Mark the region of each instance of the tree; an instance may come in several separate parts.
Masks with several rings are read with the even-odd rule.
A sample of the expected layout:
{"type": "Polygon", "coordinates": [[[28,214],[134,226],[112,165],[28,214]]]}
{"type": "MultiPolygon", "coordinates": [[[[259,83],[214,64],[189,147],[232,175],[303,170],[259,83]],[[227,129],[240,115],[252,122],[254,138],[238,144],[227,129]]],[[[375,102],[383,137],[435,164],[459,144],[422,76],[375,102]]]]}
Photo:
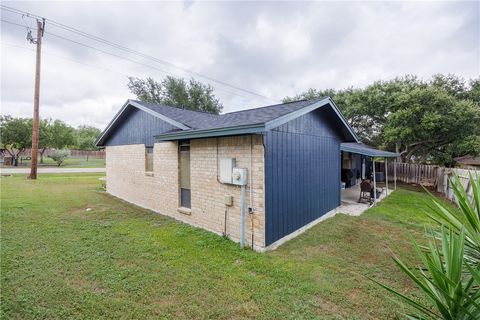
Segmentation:
{"type": "Polygon", "coordinates": [[[21,118],[14,118],[10,116],[0,116],[0,144],[5,150],[12,158],[14,166],[18,166],[18,160],[19,156],[25,149],[30,147],[32,142],[31,143],[32,124],[31,119],[21,118]]]}
{"type": "Polygon", "coordinates": [[[46,150],[50,145],[52,140],[50,126],[51,128],[51,120],[49,119],[43,119],[45,120],[40,120],[39,125],[39,141],[38,148],[40,155],[40,163],[43,163],[43,157],[46,150]]]}
{"type": "MultiPolygon", "coordinates": [[[[79,150],[94,151],[99,149],[95,144],[96,139],[101,133],[100,129],[90,126],[84,125],[80,125],[75,131],[75,148],[79,150]]],[[[88,153],[86,160],[90,160],[89,159],[88,153]]]]}
{"type": "Polygon", "coordinates": [[[450,166],[454,157],[469,154],[477,155],[480,151],[480,115],[480,79],[472,80],[467,84],[464,80],[453,75],[435,75],[429,82],[422,81],[414,76],[407,76],[387,81],[378,81],[362,89],[349,88],[344,90],[322,90],[310,89],[303,93],[294,97],[286,97],[284,101],[318,98],[324,96],[332,97],[356,131],[363,142],[378,147],[401,153],[403,161],[433,163],[450,166]]]}
{"type": "Polygon", "coordinates": [[[184,79],[168,76],[159,83],[152,78],[143,79],[139,78],[129,77],[129,82],[127,86],[129,89],[140,101],[167,105],[197,111],[219,114],[222,110],[223,106],[213,93],[214,89],[211,85],[206,85],[192,78],[188,82],[184,79]]]}
{"type": "Polygon", "coordinates": [[[61,165],[68,156],[70,155],[70,151],[68,150],[54,150],[53,152],[49,157],[56,162],[57,162],[57,166],[61,166],[61,165]]]}
{"type": "Polygon", "coordinates": [[[60,120],[45,119],[40,121],[39,130],[39,143],[40,163],[43,163],[43,157],[45,152],[47,148],[63,149],[63,148],[71,146],[75,143],[74,134],[74,129],[70,126],[60,120]]]}
{"type": "Polygon", "coordinates": [[[101,133],[101,130],[95,127],[84,125],[80,125],[75,131],[75,137],[76,141],[75,144],[75,148],[79,150],[84,150],[91,151],[98,150],[98,147],[95,146],[95,142],[98,137],[101,133]]]}
{"type": "MultiPolygon", "coordinates": [[[[23,151],[31,147],[32,125],[32,119],[24,118],[14,118],[10,116],[0,116],[0,143],[9,155],[11,155],[15,166],[18,166],[18,158],[23,151]]],[[[43,163],[43,156],[46,149],[49,148],[62,149],[71,146],[75,143],[74,134],[74,128],[59,120],[44,119],[39,122],[39,143],[40,163],[43,163]]]]}
{"type": "Polygon", "coordinates": [[[467,94],[468,99],[472,100],[473,101],[480,101],[480,76],[478,79],[474,79],[470,80],[469,87],[470,85],[470,89],[467,94]]]}
{"type": "Polygon", "coordinates": [[[67,124],[60,120],[54,120],[50,125],[49,129],[50,135],[49,147],[56,149],[62,149],[73,146],[75,143],[74,128],[73,128],[67,124]]]}
{"type": "MultiPolygon", "coordinates": [[[[478,125],[480,121],[480,106],[469,100],[459,100],[443,89],[432,87],[417,88],[404,95],[399,96],[397,103],[391,110],[388,120],[383,129],[383,145],[391,147],[395,146],[405,161],[427,162],[432,161],[449,166],[455,156],[455,148],[463,143],[468,139],[472,139],[479,134],[478,125]]],[[[477,150],[468,150],[472,152],[477,152],[477,150]]]]}

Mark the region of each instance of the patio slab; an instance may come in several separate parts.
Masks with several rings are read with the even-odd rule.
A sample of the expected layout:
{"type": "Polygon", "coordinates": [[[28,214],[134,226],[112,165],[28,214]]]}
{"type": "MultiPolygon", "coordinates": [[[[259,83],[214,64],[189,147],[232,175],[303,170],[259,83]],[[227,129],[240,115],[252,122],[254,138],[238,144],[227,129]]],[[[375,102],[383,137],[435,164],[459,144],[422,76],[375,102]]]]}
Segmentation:
{"type": "MultiPolygon", "coordinates": [[[[361,186],[357,185],[347,189],[341,190],[341,205],[335,209],[337,213],[341,213],[353,216],[358,216],[371,207],[373,204],[371,205],[367,203],[360,203],[358,202],[360,194],[360,187],[361,186]]],[[[385,187],[383,188],[383,192],[377,200],[377,204],[380,202],[394,191],[390,188],[387,195],[385,187]]],[[[381,190],[381,187],[376,188],[381,190]]]]}

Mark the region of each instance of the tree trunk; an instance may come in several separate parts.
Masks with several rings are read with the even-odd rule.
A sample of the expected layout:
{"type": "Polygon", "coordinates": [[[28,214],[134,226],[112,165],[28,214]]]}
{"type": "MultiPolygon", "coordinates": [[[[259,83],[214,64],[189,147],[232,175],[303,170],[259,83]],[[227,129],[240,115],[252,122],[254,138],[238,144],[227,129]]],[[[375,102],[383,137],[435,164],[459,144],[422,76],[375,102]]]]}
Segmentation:
{"type": "Polygon", "coordinates": [[[18,165],[18,160],[19,156],[17,153],[13,158],[12,156],[12,161],[14,166],[17,167],[18,165]]]}
{"type": "Polygon", "coordinates": [[[14,151],[12,154],[12,161],[14,161],[14,166],[17,167],[18,165],[18,160],[20,156],[20,154],[26,149],[24,148],[17,150],[16,154],[14,151]]]}
{"type": "Polygon", "coordinates": [[[46,148],[42,148],[42,150],[40,152],[40,163],[42,164],[44,163],[43,158],[44,153],[46,150],[46,148]]]}

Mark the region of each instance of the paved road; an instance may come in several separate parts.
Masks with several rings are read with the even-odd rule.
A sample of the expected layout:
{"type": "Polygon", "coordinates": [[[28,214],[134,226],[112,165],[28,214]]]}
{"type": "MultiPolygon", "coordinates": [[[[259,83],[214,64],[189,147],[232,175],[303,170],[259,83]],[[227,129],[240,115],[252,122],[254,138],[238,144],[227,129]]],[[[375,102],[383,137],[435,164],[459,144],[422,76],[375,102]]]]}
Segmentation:
{"type": "MultiPolygon", "coordinates": [[[[45,173],[98,173],[102,173],[106,172],[106,168],[58,168],[51,167],[47,168],[38,168],[38,174],[45,173]]],[[[0,168],[0,174],[26,174],[30,173],[30,168],[0,168]]]]}

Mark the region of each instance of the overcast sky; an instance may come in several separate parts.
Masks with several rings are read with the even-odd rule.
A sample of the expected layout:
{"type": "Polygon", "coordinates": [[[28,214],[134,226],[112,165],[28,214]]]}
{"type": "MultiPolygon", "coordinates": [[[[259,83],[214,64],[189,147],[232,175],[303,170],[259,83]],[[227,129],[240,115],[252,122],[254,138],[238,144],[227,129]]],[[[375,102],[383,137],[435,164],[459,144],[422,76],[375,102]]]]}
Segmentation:
{"type": "MultiPolygon", "coordinates": [[[[199,73],[260,94],[271,99],[264,98],[200,78],[198,80],[211,83],[225,107],[225,112],[272,104],[288,95],[295,95],[311,87],[319,89],[331,88],[362,87],[376,80],[386,80],[406,74],[415,74],[426,80],[436,73],[454,73],[467,79],[480,76],[480,2],[318,2],[314,3],[272,2],[201,2],[193,1],[169,3],[159,2],[13,2],[1,1],[3,5],[31,12],[199,73]]],[[[163,78],[167,73],[189,78],[189,74],[175,68],[133,55],[57,28],[47,22],[43,49],[41,87],[41,117],[60,119],[72,125],[89,124],[103,129],[117,111],[128,98],[134,98],[126,88],[127,76],[163,78]],[[62,39],[49,33],[57,35],[151,66],[147,67],[112,56],[62,39]]],[[[32,116],[35,58],[34,46],[26,41],[26,27],[36,26],[32,19],[1,10],[2,19],[19,24],[23,27],[1,22],[1,114],[28,117],[32,116]]]]}

